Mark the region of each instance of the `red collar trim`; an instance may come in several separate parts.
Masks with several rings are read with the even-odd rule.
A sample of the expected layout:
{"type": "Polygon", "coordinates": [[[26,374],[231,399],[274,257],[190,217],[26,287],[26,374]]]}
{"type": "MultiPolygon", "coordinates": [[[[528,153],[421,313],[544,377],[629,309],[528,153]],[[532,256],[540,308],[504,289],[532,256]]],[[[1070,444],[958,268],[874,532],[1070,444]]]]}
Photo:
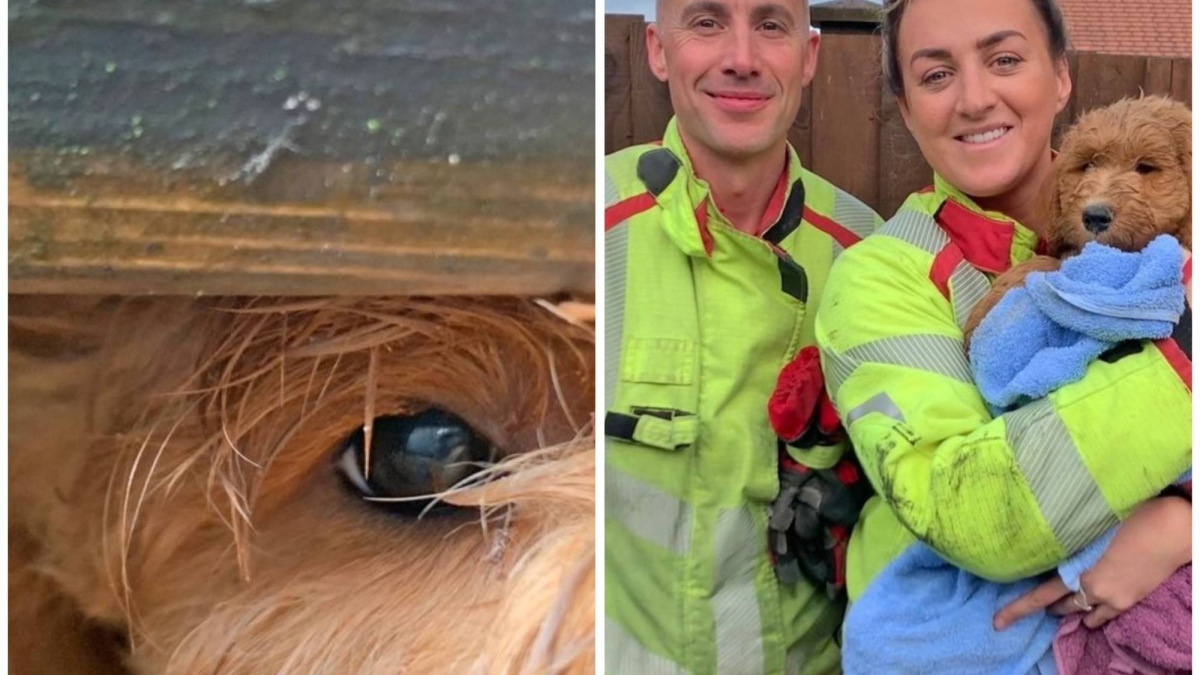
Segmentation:
{"type": "Polygon", "coordinates": [[[950,199],[945,199],[934,218],[952,241],[962,252],[964,259],[977,269],[994,274],[1002,273],[1011,267],[1011,251],[1015,228],[1009,222],[993,220],[971,210],[950,199]]]}
{"type": "Polygon", "coordinates": [[[781,173],[774,192],[764,212],[754,236],[761,237],[779,218],[782,213],[788,191],[788,174],[786,165],[781,173]]]}

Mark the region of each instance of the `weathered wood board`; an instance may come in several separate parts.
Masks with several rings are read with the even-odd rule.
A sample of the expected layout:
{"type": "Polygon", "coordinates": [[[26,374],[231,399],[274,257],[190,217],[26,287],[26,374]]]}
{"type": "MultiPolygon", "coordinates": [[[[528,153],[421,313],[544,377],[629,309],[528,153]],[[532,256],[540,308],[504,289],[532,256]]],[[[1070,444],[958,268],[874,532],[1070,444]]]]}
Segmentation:
{"type": "Polygon", "coordinates": [[[594,8],[590,0],[203,0],[113,0],[109,2],[17,0],[9,4],[9,279],[11,292],[382,294],[441,293],[590,293],[594,286],[594,8]]]}

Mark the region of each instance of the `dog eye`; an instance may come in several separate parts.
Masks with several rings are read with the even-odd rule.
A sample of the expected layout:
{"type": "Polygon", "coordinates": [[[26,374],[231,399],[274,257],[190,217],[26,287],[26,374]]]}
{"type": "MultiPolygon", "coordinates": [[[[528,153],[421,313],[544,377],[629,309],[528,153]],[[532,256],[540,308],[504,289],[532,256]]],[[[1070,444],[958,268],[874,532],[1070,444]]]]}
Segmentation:
{"type": "Polygon", "coordinates": [[[340,449],[336,461],[336,469],[353,489],[365,497],[382,498],[419,498],[409,501],[373,502],[406,511],[424,508],[429,500],[420,499],[443,491],[478,471],[495,458],[496,449],[464,421],[451,413],[434,408],[412,415],[382,416],[373,420],[369,471],[365,469],[365,431],[359,428],[340,449]]]}
{"type": "Polygon", "coordinates": [[[1151,173],[1158,171],[1158,168],[1150,164],[1144,163],[1139,163],[1136,167],[1137,173],[1145,175],[1151,173]]]}

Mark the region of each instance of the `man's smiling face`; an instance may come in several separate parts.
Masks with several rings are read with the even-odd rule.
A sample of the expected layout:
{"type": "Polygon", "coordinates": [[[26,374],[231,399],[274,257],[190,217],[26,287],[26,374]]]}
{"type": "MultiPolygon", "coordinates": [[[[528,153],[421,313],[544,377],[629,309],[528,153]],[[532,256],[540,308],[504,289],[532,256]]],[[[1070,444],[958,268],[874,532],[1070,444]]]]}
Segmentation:
{"type": "Polygon", "coordinates": [[[800,109],[802,89],[813,79],[819,36],[809,28],[807,3],[802,0],[661,0],[658,6],[658,20],[648,28],[647,39],[651,68],[657,78],[668,83],[679,128],[691,152],[704,152],[737,162],[773,151],[784,144],[787,132],[800,109]]]}

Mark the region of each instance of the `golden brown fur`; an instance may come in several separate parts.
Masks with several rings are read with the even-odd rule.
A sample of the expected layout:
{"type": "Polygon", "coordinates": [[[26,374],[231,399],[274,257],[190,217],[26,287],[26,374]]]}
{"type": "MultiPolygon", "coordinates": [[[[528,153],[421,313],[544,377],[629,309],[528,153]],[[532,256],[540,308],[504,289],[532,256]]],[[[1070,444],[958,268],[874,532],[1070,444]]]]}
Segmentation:
{"type": "Polygon", "coordinates": [[[123,666],[134,673],[224,674],[321,673],[591,673],[594,659],[594,456],[591,434],[593,337],[531,302],[512,299],[139,300],[13,297],[10,308],[10,666],[13,673],[117,673],[123,666]],[[375,509],[347,490],[331,468],[333,454],[353,430],[374,415],[412,412],[434,405],[459,415],[508,453],[491,479],[445,496],[461,506],[455,514],[417,519],[375,509]]]}
{"type": "Polygon", "coordinates": [[[1085,114],[1064,136],[1060,153],[1055,161],[1053,179],[1045,192],[1048,256],[1038,256],[999,276],[988,294],[973,309],[964,328],[967,341],[979,323],[1007,291],[1021,284],[1030,272],[1057,270],[1060,258],[1079,252],[1087,242],[1094,240],[1129,252],[1143,249],[1157,234],[1173,234],[1185,248],[1190,249],[1191,223],[1191,112],[1183,103],[1154,96],[1123,100],[1085,114]],[[1111,226],[1097,236],[1084,227],[1083,210],[1090,205],[1107,205],[1114,217],[1111,226]]]}

